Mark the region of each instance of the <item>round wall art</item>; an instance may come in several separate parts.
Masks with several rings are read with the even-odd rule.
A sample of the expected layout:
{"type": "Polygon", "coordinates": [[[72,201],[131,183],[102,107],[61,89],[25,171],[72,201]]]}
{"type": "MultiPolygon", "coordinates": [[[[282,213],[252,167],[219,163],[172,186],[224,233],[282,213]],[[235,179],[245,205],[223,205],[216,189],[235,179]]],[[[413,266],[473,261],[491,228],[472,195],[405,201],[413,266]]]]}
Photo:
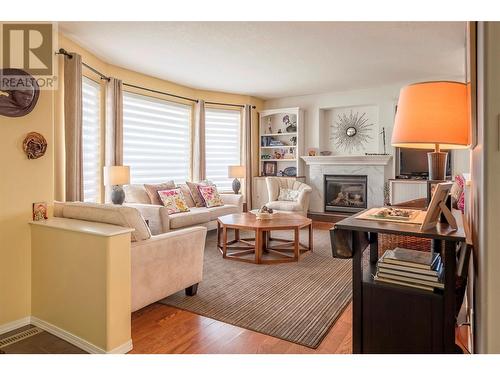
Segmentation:
{"type": "Polygon", "coordinates": [[[354,112],[351,110],[349,114],[343,113],[337,116],[337,119],[333,125],[331,125],[332,129],[331,138],[336,146],[338,148],[345,151],[350,152],[356,149],[360,149],[372,139],[372,136],[370,135],[371,129],[374,124],[369,121],[365,113],[358,112],[354,112]]]}
{"type": "Polygon", "coordinates": [[[45,138],[40,133],[34,132],[29,132],[26,136],[23,142],[23,149],[29,160],[30,159],[36,159],[41,157],[45,154],[47,147],[47,142],[45,138]]]}
{"type": "Polygon", "coordinates": [[[0,69],[0,76],[2,80],[2,87],[0,87],[0,115],[11,117],[20,117],[26,115],[32,111],[36,104],[39,97],[39,87],[36,81],[36,79],[26,72],[20,69],[4,68],[6,69],[0,69]]]}

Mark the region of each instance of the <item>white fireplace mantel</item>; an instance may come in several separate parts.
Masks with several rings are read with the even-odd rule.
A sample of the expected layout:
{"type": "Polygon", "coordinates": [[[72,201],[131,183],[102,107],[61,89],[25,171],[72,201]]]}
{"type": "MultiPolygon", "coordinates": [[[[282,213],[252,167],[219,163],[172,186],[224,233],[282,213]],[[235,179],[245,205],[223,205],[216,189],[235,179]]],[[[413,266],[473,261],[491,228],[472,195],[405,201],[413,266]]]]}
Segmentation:
{"type": "Polygon", "coordinates": [[[367,204],[368,208],[377,207],[384,205],[384,185],[389,177],[390,166],[392,155],[332,155],[330,156],[303,156],[302,158],[307,165],[307,183],[313,188],[310,204],[310,212],[324,212],[324,175],[354,175],[367,177],[367,204]]]}
{"type": "Polygon", "coordinates": [[[329,156],[303,156],[301,157],[307,165],[365,165],[363,166],[372,165],[388,165],[391,160],[392,156],[390,155],[331,155],[329,156]]]}

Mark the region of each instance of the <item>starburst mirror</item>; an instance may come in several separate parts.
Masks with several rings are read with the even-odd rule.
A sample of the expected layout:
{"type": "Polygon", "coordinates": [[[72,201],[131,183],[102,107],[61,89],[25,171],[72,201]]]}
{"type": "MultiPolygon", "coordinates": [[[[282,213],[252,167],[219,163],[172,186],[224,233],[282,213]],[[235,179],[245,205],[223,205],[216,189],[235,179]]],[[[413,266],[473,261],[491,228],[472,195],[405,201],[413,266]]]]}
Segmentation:
{"type": "Polygon", "coordinates": [[[373,138],[371,134],[374,123],[369,120],[366,112],[351,110],[349,112],[345,111],[336,115],[334,122],[331,126],[331,139],[336,147],[341,151],[350,152],[363,149],[373,138]]]}

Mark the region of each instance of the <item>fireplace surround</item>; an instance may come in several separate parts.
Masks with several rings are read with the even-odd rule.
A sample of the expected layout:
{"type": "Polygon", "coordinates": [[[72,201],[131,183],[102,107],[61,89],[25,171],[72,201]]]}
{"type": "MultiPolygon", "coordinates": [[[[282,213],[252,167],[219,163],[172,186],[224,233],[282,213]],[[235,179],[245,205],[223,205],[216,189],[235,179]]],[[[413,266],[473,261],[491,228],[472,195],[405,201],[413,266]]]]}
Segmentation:
{"type": "Polygon", "coordinates": [[[368,179],[366,175],[324,175],[324,212],[347,212],[351,213],[358,212],[367,208],[368,196],[368,192],[367,185],[368,179]]]}

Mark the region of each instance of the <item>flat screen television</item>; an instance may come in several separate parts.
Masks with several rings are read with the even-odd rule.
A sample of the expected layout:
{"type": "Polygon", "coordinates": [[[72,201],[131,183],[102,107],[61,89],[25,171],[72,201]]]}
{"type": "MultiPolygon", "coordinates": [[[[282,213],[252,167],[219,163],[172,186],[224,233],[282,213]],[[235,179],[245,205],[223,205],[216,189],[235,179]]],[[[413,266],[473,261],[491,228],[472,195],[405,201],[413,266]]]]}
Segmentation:
{"type": "MultiPolygon", "coordinates": [[[[405,148],[396,148],[396,175],[400,177],[413,178],[428,178],[428,160],[427,153],[434,150],[405,148]]],[[[452,170],[452,157],[451,150],[448,150],[448,154],[446,170],[446,176],[451,176],[452,170]]]]}

